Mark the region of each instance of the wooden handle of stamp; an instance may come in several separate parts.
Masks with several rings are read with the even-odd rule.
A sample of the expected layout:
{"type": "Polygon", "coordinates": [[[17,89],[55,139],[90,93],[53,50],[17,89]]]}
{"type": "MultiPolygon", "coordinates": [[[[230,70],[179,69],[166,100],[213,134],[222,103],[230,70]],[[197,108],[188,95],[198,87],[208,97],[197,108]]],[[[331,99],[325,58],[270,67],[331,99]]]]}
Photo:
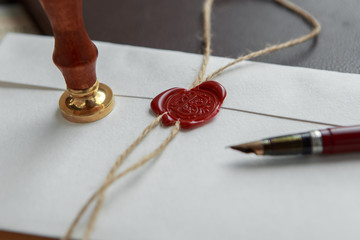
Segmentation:
{"type": "Polygon", "coordinates": [[[64,76],[67,87],[76,90],[83,90],[89,88],[95,84],[96,80],[96,73],[95,66],[98,53],[96,46],[92,42],[89,37],[84,26],[82,11],[82,0],[40,0],[41,3],[51,23],[53,29],[55,40],[55,46],[53,54],[53,60],[55,64],[60,70],[64,76]]]}

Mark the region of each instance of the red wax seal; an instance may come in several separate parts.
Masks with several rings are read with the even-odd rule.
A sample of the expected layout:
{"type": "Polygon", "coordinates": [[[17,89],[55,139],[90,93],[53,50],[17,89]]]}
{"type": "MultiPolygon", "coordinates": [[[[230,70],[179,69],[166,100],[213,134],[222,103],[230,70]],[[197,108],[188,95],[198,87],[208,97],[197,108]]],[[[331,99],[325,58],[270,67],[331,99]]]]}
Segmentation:
{"type": "Polygon", "coordinates": [[[187,129],[202,125],[214,117],[218,112],[226,96],[226,90],[222,85],[215,81],[207,81],[190,90],[187,90],[183,88],[173,88],[163,92],[154,98],[151,103],[151,107],[154,112],[159,115],[167,112],[167,114],[162,117],[163,124],[167,126],[174,125],[179,119],[181,128],[187,129]]]}

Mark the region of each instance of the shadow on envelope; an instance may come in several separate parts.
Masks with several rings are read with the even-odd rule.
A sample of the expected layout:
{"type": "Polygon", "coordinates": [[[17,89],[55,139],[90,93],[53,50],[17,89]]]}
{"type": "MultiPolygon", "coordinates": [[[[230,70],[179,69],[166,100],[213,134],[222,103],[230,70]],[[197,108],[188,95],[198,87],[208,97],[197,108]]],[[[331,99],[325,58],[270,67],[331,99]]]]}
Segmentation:
{"type": "Polygon", "coordinates": [[[295,156],[283,156],[259,157],[259,159],[247,159],[249,160],[244,159],[240,160],[229,165],[230,167],[235,168],[257,169],[264,168],[280,167],[289,166],[294,166],[298,165],[299,166],[319,164],[337,164],[345,162],[360,161],[360,153],[351,153],[347,154],[334,155],[310,156],[303,156],[299,155],[295,156]]]}

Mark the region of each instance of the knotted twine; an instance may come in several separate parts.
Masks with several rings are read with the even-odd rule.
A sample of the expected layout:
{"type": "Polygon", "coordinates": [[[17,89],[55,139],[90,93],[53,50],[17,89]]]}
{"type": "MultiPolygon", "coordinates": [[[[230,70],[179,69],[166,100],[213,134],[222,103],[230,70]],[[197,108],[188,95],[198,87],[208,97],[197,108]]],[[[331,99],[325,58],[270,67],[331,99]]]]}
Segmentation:
{"type": "MultiPolygon", "coordinates": [[[[110,170],[105,180],[101,186],[89,199],[84,205],[76,216],[62,240],[69,240],[80,219],[93,201],[97,200],[95,207],[92,211],[85,233],[83,236],[83,240],[88,240],[94,228],[98,216],[105,198],[106,191],[110,185],[127,174],[140,168],[163,151],[180,130],[180,121],[178,120],[165,140],[152,152],[146,155],[128,168],[117,174],[116,173],[126,158],[147,135],[157,126],[158,126],[163,116],[168,113],[166,112],[159,116],[145,128],[141,134],[118,158],[110,170]]],[[[321,27],[317,20],[310,14],[301,8],[286,0],[273,0],[277,3],[297,14],[306,20],[314,28],[311,32],[298,38],[279,44],[273,45],[237,58],[204,78],[211,53],[211,11],[214,0],[205,0],[203,7],[204,39],[205,49],[202,64],[197,77],[189,89],[191,89],[199,85],[204,82],[214,78],[226,69],[242,61],[247,60],[299,44],[308,40],[316,36],[320,32],[321,27]]]]}

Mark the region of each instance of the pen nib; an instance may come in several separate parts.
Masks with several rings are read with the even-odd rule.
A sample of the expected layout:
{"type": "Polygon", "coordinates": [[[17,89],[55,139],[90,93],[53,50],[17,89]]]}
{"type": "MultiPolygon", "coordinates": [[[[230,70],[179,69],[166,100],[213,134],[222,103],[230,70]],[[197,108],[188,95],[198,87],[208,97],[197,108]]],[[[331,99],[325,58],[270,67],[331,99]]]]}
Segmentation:
{"type": "Polygon", "coordinates": [[[238,145],[230,146],[230,148],[246,153],[254,153],[257,155],[262,155],[264,154],[264,150],[263,146],[262,141],[254,141],[256,142],[252,142],[238,145]]]}
{"type": "Polygon", "coordinates": [[[232,147],[232,149],[240,151],[246,153],[254,153],[253,149],[249,147],[245,146],[242,144],[240,145],[230,146],[231,149],[232,147]]]}

